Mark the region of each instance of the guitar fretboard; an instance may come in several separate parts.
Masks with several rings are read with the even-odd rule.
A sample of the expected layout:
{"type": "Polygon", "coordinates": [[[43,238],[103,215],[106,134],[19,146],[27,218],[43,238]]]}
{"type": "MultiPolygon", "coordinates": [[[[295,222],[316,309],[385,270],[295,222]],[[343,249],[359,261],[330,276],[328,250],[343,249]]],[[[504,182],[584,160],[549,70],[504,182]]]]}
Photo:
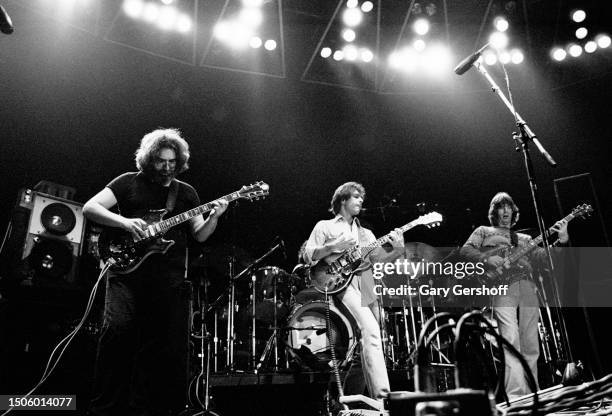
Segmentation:
{"type": "MultiPolygon", "coordinates": [[[[390,234],[386,234],[375,241],[367,245],[360,248],[362,257],[364,257],[368,255],[374,249],[392,241],[390,237],[390,234]]],[[[401,232],[403,233],[409,230],[419,224],[419,220],[415,220],[401,227],[401,232]]]]}
{"type": "MultiPolygon", "coordinates": [[[[538,246],[542,242],[544,238],[542,234],[533,239],[525,246],[508,256],[507,261],[511,263],[516,261],[538,246]]],[[[574,211],[562,219],[562,221],[570,221],[576,217],[581,211],[574,211]]],[[[547,236],[552,236],[555,232],[551,226],[546,232],[547,236]]]]}
{"type": "MultiPolygon", "coordinates": [[[[184,212],[162,221],[156,224],[156,227],[159,227],[160,231],[164,232],[175,226],[176,226],[198,215],[206,213],[213,209],[213,204],[216,200],[215,200],[199,206],[190,210],[184,212]]],[[[217,200],[224,199],[230,202],[241,198],[242,197],[239,191],[237,191],[221,197],[217,199],[217,200]]]]}

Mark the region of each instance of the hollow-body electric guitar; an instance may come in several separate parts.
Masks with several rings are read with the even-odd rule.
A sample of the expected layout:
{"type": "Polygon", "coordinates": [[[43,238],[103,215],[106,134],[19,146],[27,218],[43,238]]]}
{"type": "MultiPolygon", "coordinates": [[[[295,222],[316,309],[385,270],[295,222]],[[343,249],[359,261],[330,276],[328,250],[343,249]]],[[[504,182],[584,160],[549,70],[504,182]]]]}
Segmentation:
{"type": "MultiPolygon", "coordinates": [[[[310,268],[310,276],[314,288],[321,293],[334,294],[341,292],[349,285],[354,275],[367,269],[372,265],[369,262],[364,260],[373,250],[385,244],[391,242],[390,235],[388,234],[365,246],[352,248],[339,253],[334,253],[320,260],[310,268]]],[[[430,227],[439,225],[443,220],[442,215],[436,212],[432,212],[421,216],[415,220],[401,227],[403,233],[419,225],[424,225],[430,227]]]]}
{"type": "MultiPolygon", "coordinates": [[[[155,253],[166,253],[171,246],[176,242],[172,240],[167,240],[162,237],[170,229],[199,215],[212,211],[214,201],[212,201],[164,220],[163,216],[167,213],[167,209],[151,210],[141,218],[147,223],[144,238],[136,242],[131,233],[119,228],[111,227],[106,227],[101,234],[98,241],[101,260],[110,263],[110,270],[120,274],[127,274],[137,269],[148,256],[155,253]]],[[[224,199],[229,202],[239,199],[245,199],[252,200],[262,198],[269,194],[269,185],[263,182],[258,182],[248,186],[244,186],[239,190],[217,199],[224,199]]]]}
{"type": "MultiPolygon", "coordinates": [[[[540,245],[544,239],[543,235],[539,235],[523,246],[515,247],[504,246],[483,250],[484,259],[494,255],[498,255],[504,259],[503,265],[498,267],[486,270],[485,275],[483,279],[490,281],[501,283],[508,283],[515,276],[523,272],[517,263],[540,245]]],[[[594,211],[590,204],[583,204],[573,209],[573,211],[561,220],[568,222],[578,217],[584,217],[589,215],[594,211]]],[[[551,226],[546,232],[551,237],[554,233],[551,226]]]]}

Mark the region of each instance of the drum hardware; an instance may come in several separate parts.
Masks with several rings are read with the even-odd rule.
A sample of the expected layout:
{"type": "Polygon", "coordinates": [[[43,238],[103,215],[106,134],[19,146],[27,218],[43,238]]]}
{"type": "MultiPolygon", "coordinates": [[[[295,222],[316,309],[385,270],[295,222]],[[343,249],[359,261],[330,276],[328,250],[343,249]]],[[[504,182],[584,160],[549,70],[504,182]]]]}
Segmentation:
{"type": "MultiPolygon", "coordinates": [[[[226,296],[228,296],[227,307],[228,312],[226,342],[227,342],[226,365],[226,369],[230,372],[235,370],[235,343],[236,339],[235,326],[235,313],[238,306],[236,300],[236,284],[245,276],[252,275],[254,268],[259,265],[262,261],[276,250],[282,248],[283,242],[279,241],[265,253],[260,257],[249,264],[239,273],[235,275],[234,264],[235,260],[233,256],[228,256],[229,279],[229,283],[216,300],[209,304],[206,310],[206,313],[219,308],[226,296]]],[[[252,345],[252,349],[249,353],[249,362],[254,370],[255,359],[252,355],[254,349],[252,345]]],[[[253,334],[251,340],[253,346],[256,341],[255,326],[253,324],[253,334]]]]}
{"type": "Polygon", "coordinates": [[[199,281],[198,289],[194,294],[195,298],[194,300],[197,306],[197,311],[192,314],[191,324],[191,337],[199,340],[199,349],[198,353],[200,372],[191,381],[188,388],[188,398],[190,406],[197,408],[195,413],[190,412],[193,409],[186,409],[190,416],[220,416],[210,409],[210,401],[211,397],[210,390],[211,343],[214,343],[214,364],[216,368],[217,362],[218,343],[217,326],[217,320],[218,314],[216,308],[214,311],[214,335],[210,334],[207,329],[206,318],[208,296],[206,283],[203,275],[199,281]],[[195,331],[197,324],[193,318],[199,314],[199,331],[195,331]]]}

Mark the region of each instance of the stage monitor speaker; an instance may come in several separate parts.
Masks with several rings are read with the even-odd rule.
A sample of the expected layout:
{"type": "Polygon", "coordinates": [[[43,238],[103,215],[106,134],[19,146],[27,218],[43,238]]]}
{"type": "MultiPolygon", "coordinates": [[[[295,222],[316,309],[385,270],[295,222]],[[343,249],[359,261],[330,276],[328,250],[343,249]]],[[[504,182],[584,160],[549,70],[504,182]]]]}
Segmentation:
{"type": "Polygon", "coordinates": [[[31,210],[22,258],[25,262],[31,278],[35,280],[32,284],[42,285],[73,284],[77,279],[79,258],[81,253],[84,239],[85,222],[82,211],[82,204],[62,198],[38,192],[32,192],[31,210]]]}

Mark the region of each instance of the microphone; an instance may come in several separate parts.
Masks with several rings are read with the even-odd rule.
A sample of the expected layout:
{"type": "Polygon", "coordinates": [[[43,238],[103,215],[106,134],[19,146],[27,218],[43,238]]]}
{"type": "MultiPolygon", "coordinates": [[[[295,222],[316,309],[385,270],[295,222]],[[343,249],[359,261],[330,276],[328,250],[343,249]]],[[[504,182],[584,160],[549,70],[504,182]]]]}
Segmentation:
{"type": "Polygon", "coordinates": [[[5,34],[10,34],[14,32],[14,28],[10,17],[6,11],[3,6],[0,5],[0,31],[5,34]]]}
{"type": "Polygon", "coordinates": [[[454,72],[458,75],[462,75],[469,70],[472,65],[478,60],[484,50],[489,47],[490,43],[487,43],[473,54],[469,56],[463,60],[454,68],[454,72]]]}

